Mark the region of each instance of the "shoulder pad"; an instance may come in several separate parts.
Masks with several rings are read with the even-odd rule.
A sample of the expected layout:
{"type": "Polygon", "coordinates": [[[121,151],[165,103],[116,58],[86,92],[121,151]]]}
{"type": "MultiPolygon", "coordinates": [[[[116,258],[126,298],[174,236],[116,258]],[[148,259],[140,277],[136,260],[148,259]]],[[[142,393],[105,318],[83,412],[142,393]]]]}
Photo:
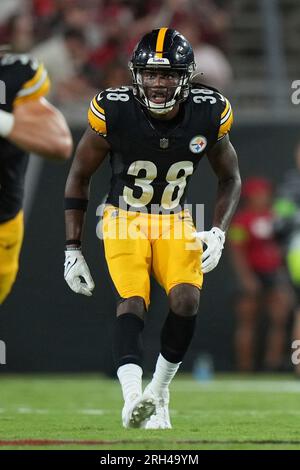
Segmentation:
{"type": "Polygon", "coordinates": [[[197,82],[192,84],[190,94],[193,102],[197,104],[202,104],[210,106],[214,117],[214,121],[218,128],[218,135],[217,137],[219,141],[230,131],[233,121],[233,114],[232,110],[231,105],[228,99],[221,94],[218,90],[212,87],[197,82]]]}
{"type": "Polygon", "coordinates": [[[95,95],[93,99],[91,100],[88,112],[88,121],[91,128],[97,133],[101,135],[106,136],[107,132],[106,122],[105,109],[105,101],[104,99],[105,95],[105,91],[102,91],[95,95]]]}
{"type": "Polygon", "coordinates": [[[220,96],[222,96],[223,100],[222,106],[223,105],[221,114],[220,119],[220,125],[218,133],[218,140],[220,140],[224,137],[230,132],[233,122],[233,111],[230,103],[228,99],[220,94],[220,96]]]}
{"type": "Polygon", "coordinates": [[[48,74],[42,63],[41,63],[36,59],[26,54],[5,54],[0,60],[1,67],[11,67],[11,72],[12,82],[14,82],[15,90],[15,95],[13,103],[15,105],[25,101],[39,98],[46,95],[49,91],[50,85],[48,74]]]}
{"type": "Polygon", "coordinates": [[[27,54],[13,54],[6,53],[8,54],[4,54],[0,59],[0,62],[1,66],[9,66],[16,69],[25,71],[29,74],[30,73],[34,74],[34,73],[38,68],[39,64],[38,60],[27,54]]]}

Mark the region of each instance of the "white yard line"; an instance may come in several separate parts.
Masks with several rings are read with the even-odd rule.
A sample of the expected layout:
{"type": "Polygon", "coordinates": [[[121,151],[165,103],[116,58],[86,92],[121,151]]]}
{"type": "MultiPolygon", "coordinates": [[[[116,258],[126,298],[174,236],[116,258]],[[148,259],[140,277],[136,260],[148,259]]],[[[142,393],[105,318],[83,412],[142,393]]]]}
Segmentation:
{"type": "MultiPolygon", "coordinates": [[[[52,414],[59,414],[63,412],[65,414],[67,410],[50,409],[46,409],[34,408],[26,406],[22,406],[15,408],[0,408],[0,413],[6,413],[29,414],[37,414],[41,415],[52,414]]],[[[114,410],[94,409],[68,409],[67,413],[73,414],[90,415],[100,416],[108,413],[112,413],[114,410]]]]}
{"type": "Polygon", "coordinates": [[[280,381],[272,380],[268,381],[264,380],[230,380],[218,381],[220,380],[205,382],[199,382],[190,380],[190,381],[179,382],[174,381],[170,389],[175,392],[183,392],[204,393],[211,392],[222,393],[243,392],[266,393],[300,393],[300,382],[292,381],[286,381],[282,380],[280,381]]]}
{"type": "Polygon", "coordinates": [[[81,410],[78,410],[77,413],[85,415],[101,415],[105,414],[108,410],[98,409],[85,409],[81,410]]]}

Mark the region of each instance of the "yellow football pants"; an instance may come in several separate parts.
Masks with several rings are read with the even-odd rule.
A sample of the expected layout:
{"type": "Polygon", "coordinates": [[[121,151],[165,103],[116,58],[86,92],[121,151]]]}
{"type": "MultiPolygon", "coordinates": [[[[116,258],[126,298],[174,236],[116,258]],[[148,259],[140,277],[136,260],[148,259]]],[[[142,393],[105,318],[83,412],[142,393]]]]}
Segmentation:
{"type": "Polygon", "coordinates": [[[134,296],[139,296],[143,298],[147,308],[150,302],[150,274],[152,274],[167,293],[175,286],[182,283],[189,283],[201,289],[204,278],[200,266],[200,260],[202,252],[202,244],[192,233],[196,231],[190,214],[186,211],[171,215],[145,214],[122,210],[110,205],[105,208],[102,224],[105,254],[110,275],[117,291],[121,298],[126,298],[134,296]]]}
{"type": "Polygon", "coordinates": [[[23,238],[24,229],[23,220],[23,213],[21,210],[15,218],[0,224],[0,304],[2,304],[10,292],[15,281],[19,266],[19,259],[23,238]]]}

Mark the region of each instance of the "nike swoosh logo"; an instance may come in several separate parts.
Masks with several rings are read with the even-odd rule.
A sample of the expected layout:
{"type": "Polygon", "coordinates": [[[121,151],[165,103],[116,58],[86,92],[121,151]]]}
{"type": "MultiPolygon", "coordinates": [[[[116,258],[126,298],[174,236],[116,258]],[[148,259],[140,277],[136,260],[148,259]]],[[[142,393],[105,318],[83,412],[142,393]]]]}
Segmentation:
{"type": "Polygon", "coordinates": [[[77,262],[77,257],[72,265],[71,262],[68,262],[66,267],[65,276],[67,276],[71,269],[77,262]]]}

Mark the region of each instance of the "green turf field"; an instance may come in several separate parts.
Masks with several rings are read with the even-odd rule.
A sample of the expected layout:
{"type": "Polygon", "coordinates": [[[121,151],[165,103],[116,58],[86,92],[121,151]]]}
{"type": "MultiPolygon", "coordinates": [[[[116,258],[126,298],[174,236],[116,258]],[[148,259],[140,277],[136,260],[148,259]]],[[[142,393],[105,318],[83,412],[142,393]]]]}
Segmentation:
{"type": "Polygon", "coordinates": [[[153,449],[300,449],[300,382],[290,375],[270,377],[266,376],[219,376],[210,382],[198,383],[189,376],[179,376],[171,386],[171,414],[173,430],[150,431],[142,430],[126,430],[121,427],[120,416],[122,404],[121,393],[117,381],[109,380],[99,376],[82,375],[62,376],[10,376],[0,375],[0,449],[153,449]],[[47,444],[39,440],[48,440],[47,444]]]}

